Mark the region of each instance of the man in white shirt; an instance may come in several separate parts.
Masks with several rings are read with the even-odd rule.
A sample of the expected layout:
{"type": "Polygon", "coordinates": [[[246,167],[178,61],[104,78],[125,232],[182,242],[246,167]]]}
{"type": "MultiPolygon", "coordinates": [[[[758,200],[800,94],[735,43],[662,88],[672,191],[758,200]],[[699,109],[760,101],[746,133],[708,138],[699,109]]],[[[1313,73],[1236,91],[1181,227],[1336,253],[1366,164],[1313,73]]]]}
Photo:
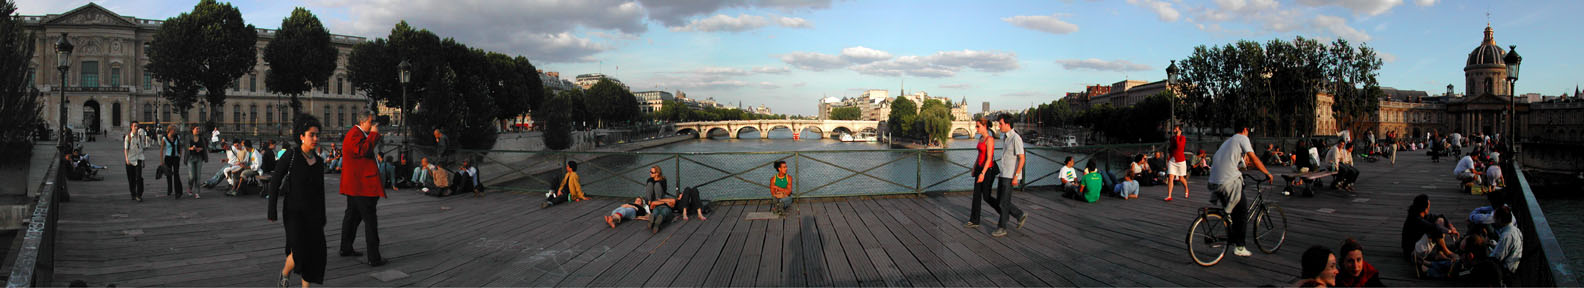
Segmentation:
{"type": "Polygon", "coordinates": [[[1067,193],[1077,193],[1078,187],[1076,170],[1073,168],[1074,162],[1071,156],[1068,156],[1065,161],[1063,167],[1059,168],[1058,174],[1061,188],[1067,193]]]}
{"type": "Polygon", "coordinates": [[[1452,172],[1455,177],[1463,183],[1477,183],[1479,180],[1479,171],[1475,171],[1475,161],[1472,157],[1472,153],[1468,154],[1460,159],[1456,167],[1452,172]]]}
{"type": "Polygon", "coordinates": [[[1523,254],[1523,238],[1521,230],[1513,223],[1513,216],[1509,208],[1503,206],[1496,209],[1495,215],[1496,221],[1495,225],[1497,237],[1494,237],[1493,242],[1494,246],[1489,256],[1493,258],[1506,270],[1504,274],[1510,274],[1516,271],[1518,267],[1523,254]]]}
{"type": "Polygon", "coordinates": [[[1504,187],[1505,185],[1504,176],[1502,170],[1498,164],[1499,160],[1496,158],[1492,158],[1484,174],[1485,180],[1485,185],[1493,187],[1504,187]]]}
{"type": "Polygon", "coordinates": [[[250,140],[243,140],[242,144],[242,148],[239,154],[243,156],[242,164],[236,173],[237,177],[231,181],[232,185],[231,190],[226,194],[229,196],[236,196],[240,190],[243,183],[254,178],[258,175],[262,165],[262,155],[258,150],[254,149],[250,140]]]}
{"type": "Polygon", "coordinates": [[[141,197],[144,191],[144,185],[141,173],[142,167],[145,160],[144,151],[149,146],[147,134],[143,129],[139,128],[137,122],[132,122],[129,127],[129,132],[124,136],[123,143],[124,161],[126,166],[131,196],[136,202],[142,202],[141,197]]]}

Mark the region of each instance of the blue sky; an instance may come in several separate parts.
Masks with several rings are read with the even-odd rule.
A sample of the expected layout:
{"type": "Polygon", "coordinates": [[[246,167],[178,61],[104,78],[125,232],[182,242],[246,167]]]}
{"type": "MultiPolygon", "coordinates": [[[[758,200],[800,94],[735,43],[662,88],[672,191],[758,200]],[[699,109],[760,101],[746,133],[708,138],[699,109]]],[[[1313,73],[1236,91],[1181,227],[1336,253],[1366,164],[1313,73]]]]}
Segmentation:
{"type": "MultiPolygon", "coordinates": [[[[235,1],[250,24],[274,29],[295,5],[310,8],[336,33],[381,38],[399,19],[483,49],[528,57],[541,69],[561,72],[564,78],[601,71],[627,82],[635,90],[682,90],[690,96],[752,106],[767,105],[779,113],[814,114],[819,97],[854,96],[866,89],[922,91],[955,99],[967,98],[976,110],[980,101],[990,101],[993,109],[1020,109],[1052,100],[1090,84],[1107,84],[1127,79],[1162,80],[1168,60],[1185,58],[1195,46],[1301,36],[1326,40],[1341,38],[1378,48],[1386,62],[1378,77],[1383,86],[1442,93],[1448,83],[1461,85],[1463,60],[1480,41],[1488,20],[1501,46],[1517,45],[1525,60],[1519,93],[1569,94],[1583,79],[1584,62],[1570,53],[1581,46],[1584,25],[1574,24],[1584,1],[1288,0],[955,1],[710,0],[689,1],[609,0],[556,1],[309,0],[305,1],[235,1]]],[[[98,3],[122,15],[162,20],[189,10],[196,1],[116,0],[98,3]]],[[[79,0],[19,0],[20,14],[61,13],[89,2],[79,0]]]]}

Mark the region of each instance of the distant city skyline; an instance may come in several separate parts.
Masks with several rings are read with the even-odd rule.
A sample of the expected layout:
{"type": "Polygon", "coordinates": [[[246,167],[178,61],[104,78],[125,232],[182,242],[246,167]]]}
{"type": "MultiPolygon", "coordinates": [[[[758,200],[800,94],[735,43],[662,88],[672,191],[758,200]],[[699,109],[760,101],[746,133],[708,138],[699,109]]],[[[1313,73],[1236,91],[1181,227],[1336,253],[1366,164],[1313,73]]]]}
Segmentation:
{"type": "MultiPolygon", "coordinates": [[[[815,115],[820,97],[852,97],[870,89],[922,91],[941,97],[991,103],[991,110],[1019,109],[1052,100],[1095,84],[1106,85],[1127,79],[1153,81],[1163,79],[1167,61],[1187,57],[1195,46],[1302,37],[1363,42],[1379,51],[1386,63],[1379,76],[1381,86],[1440,94],[1448,83],[1462,87],[1461,66],[1489,20],[1499,44],[1516,46],[1525,59],[1518,92],[1551,96],[1571,92],[1583,79],[1584,61],[1573,55],[1584,25],[1564,25],[1575,11],[1584,11],[1584,1],[1473,2],[1421,0],[1227,0],[1205,1],[1155,0],[1097,1],[929,2],[893,1],[741,0],[691,2],[599,0],[583,1],[476,1],[464,6],[446,1],[345,0],[271,1],[234,1],[250,25],[275,29],[294,6],[305,6],[318,15],[334,33],[379,38],[400,20],[485,50],[529,57],[541,70],[561,72],[562,77],[599,72],[620,79],[635,90],[685,91],[692,98],[713,98],[723,103],[764,104],[779,113],[815,115]]],[[[135,0],[98,3],[123,15],[162,20],[190,10],[196,1],[135,0]]],[[[19,0],[19,15],[60,14],[91,1],[19,0]]]]}

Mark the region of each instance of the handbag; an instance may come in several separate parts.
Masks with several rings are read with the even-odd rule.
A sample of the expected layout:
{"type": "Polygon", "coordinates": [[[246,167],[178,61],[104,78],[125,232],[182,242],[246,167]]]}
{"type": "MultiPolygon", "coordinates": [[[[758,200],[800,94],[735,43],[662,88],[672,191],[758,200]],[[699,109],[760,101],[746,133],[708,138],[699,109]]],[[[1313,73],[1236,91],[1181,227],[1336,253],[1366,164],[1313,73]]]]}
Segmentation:
{"type": "Polygon", "coordinates": [[[291,168],[294,162],[295,158],[289,156],[295,156],[294,153],[297,153],[288,149],[286,154],[282,156],[286,159],[287,165],[285,168],[287,172],[279,179],[272,179],[272,181],[279,181],[279,183],[275,184],[277,192],[286,189],[286,184],[290,178],[289,177],[291,174],[291,168]]]}

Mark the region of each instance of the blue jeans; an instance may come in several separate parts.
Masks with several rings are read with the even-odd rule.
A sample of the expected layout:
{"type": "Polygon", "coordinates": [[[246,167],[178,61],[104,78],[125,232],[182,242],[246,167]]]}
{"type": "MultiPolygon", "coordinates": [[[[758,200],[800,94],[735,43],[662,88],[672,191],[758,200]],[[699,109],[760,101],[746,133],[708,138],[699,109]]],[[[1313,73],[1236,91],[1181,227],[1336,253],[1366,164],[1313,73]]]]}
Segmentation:
{"type": "Polygon", "coordinates": [[[636,210],[635,208],[623,206],[624,207],[619,207],[615,209],[610,213],[617,214],[621,215],[621,219],[625,220],[628,219],[632,219],[636,217],[636,210]]]}
{"type": "Polygon", "coordinates": [[[784,198],[776,198],[774,204],[775,204],[774,208],[783,210],[793,205],[793,197],[789,196],[784,198]]]}

